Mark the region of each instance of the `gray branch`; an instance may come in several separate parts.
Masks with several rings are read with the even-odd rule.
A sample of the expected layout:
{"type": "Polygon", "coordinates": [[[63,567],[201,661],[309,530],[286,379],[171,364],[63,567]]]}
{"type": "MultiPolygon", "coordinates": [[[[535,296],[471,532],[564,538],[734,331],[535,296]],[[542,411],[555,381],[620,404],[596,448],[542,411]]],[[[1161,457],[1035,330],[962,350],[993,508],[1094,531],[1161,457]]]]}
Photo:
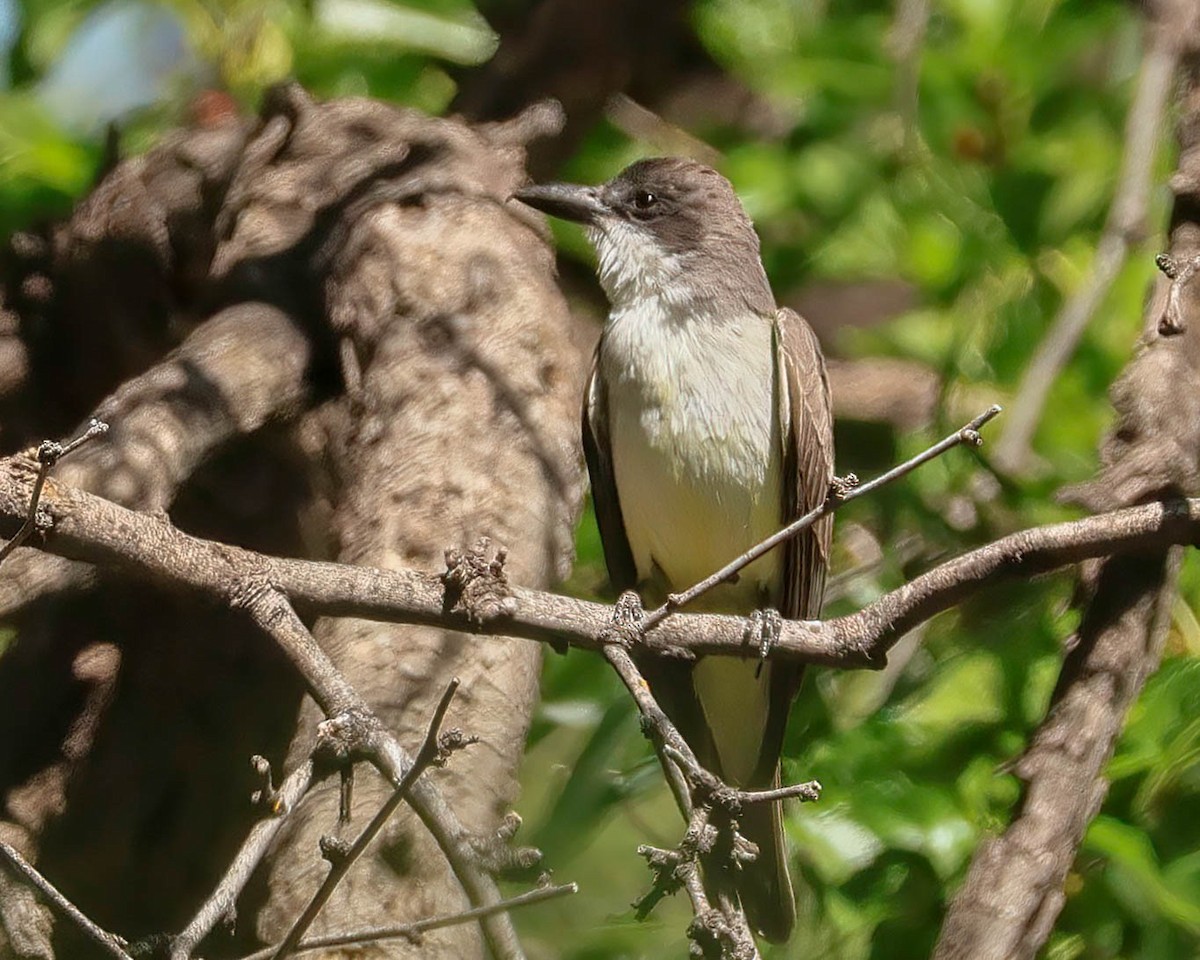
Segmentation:
{"type": "Polygon", "coordinates": [[[9,844],[0,842],[0,862],[5,870],[37,891],[56,913],[68,919],[92,942],[116,960],[132,960],[125,948],[129,945],[120,938],[102,929],[81,912],[78,908],[21,856],[19,852],[9,844]]]}
{"type": "Polygon", "coordinates": [[[270,796],[263,794],[259,799],[270,814],[253,827],[211,896],[207,899],[187,926],[172,942],[170,960],[188,960],[201,941],[221,922],[232,915],[238,898],[288,818],[313,784],[313,763],[309,759],[293,770],[270,796]]]}
{"type": "MultiPolygon", "coordinates": [[[[610,640],[612,606],[513,586],[511,607],[493,618],[480,619],[464,610],[446,609],[444,584],[438,574],[271,557],[183,534],[162,517],[134,512],[85,492],[58,485],[52,477],[46,482],[41,501],[55,521],[41,549],[62,556],[121,569],[129,574],[232,603],[240,585],[255,579],[270,584],[296,605],[312,612],[386,622],[441,626],[452,630],[559,643],[600,651],[610,640]]],[[[1200,499],[1151,503],[1078,520],[1027,529],[947,561],[855,613],[825,621],[785,621],[771,657],[849,669],[882,669],[889,649],[911,628],[954,606],[984,586],[1012,578],[1025,578],[1112,553],[1189,544],[1200,538],[1200,499]]],[[[744,617],[676,612],[647,632],[644,642],[647,651],[756,656],[758,650],[747,645],[744,617]]],[[[27,457],[0,459],[0,520],[15,524],[24,518],[37,468],[27,457]]],[[[344,703],[352,692],[333,687],[318,692],[332,708],[344,703]]],[[[306,663],[316,655],[303,644],[295,652],[306,663]]]]}
{"type": "MultiPolygon", "coordinates": [[[[235,436],[251,433],[272,418],[292,412],[303,403],[307,390],[305,375],[312,349],[306,334],[284,312],[263,303],[244,303],[224,310],[197,328],[176,351],[152,368],[124,384],[97,407],[94,416],[113,425],[104,442],[80,451],[57,471],[59,480],[141,510],[165,510],[174,500],[177,490],[212,452],[235,436]]],[[[0,584],[0,617],[10,617],[39,597],[90,584],[90,568],[43,556],[32,550],[18,550],[7,560],[0,584]]]]}

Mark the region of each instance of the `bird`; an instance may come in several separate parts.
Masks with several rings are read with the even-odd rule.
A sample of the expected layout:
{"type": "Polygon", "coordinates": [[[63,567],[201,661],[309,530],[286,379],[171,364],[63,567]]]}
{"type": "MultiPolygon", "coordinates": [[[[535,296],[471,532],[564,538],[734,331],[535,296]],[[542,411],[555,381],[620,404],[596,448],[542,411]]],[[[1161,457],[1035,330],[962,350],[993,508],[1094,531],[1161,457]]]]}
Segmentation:
{"type": "MultiPolygon", "coordinates": [[[[658,600],[699,581],[777,530],[826,501],[833,478],[833,438],[830,393],[822,353],[811,327],[794,310],[777,307],[761,257],[759,237],[731,183],[715,169],[684,157],[657,157],[637,161],[600,186],[554,183],[521,187],[513,197],[545,214],[582,224],[596,252],[598,277],[611,306],[597,346],[583,401],[582,438],[605,560],[612,586],[658,600]]],[[[800,665],[752,658],[704,656],[691,661],[643,656],[638,661],[651,691],[704,767],[737,789],[754,790],[778,786],[786,721],[802,677],[800,665]]],[[[827,516],[704,596],[696,606],[709,612],[814,619],[820,614],[832,536],[832,516],[827,516]]],[[[760,851],[735,882],[751,929],[769,941],[785,942],[797,917],[779,805],[747,805],[738,828],[760,851]]]]}

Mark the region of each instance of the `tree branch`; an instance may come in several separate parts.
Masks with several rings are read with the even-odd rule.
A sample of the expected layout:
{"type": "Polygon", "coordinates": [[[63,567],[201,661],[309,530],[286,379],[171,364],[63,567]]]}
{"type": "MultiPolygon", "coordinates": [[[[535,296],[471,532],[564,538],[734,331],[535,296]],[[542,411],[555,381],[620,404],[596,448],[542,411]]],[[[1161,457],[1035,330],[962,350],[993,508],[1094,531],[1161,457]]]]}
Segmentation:
{"type": "Polygon", "coordinates": [[[921,54],[930,15],[930,0],[900,0],[886,41],[887,51],[896,64],[895,99],[896,111],[903,125],[903,143],[906,153],[912,154],[919,139],[917,124],[919,97],[921,54]]]}
{"type": "MultiPolygon", "coordinates": [[[[1112,556],[1084,571],[1086,605],[1076,642],[1068,652],[1046,716],[1015,769],[1025,785],[1013,820],[1003,834],[981,844],[949,909],[933,956],[939,960],[1033,960],[1048,939],[1065,901],[1064,884],[1090,821],[1098,813],[1109,787],[1104,773],[1130,708],[1159,662],[1175,599],[1182,551],[1165,541],[1134,554],[1112,556]]],[[[1195,297],[1156,297],[1147,306],[1144,341],[1111,390],[1117,421],[1101,446],[1101,468],[1095,480],[1073,490],[1071,496],[1096,510],[1172,493],[1200,491],[1196,473],[1200,444],[1195,407],[1179,400],[1200,394],[1200,354],[1195,341],[1200,332],[1195,297]]],[[[1172,282],[1172,294],[1191,278],[1176,266],[1189,263],[1200,250],[1200,61],[1200,17],[1193,2],[1165,0],[1149,8],[1163,18],[1151,29],[1176,33],[1162,42],[1190,52],[1188,81],[1182,86],[1179,169],[1170,181],[1175,194],[1169,255],[1159,263],[1172,282]]],[[[1107,515],[1127,518],[1144,506],[1107,515]]]]}
{"type": "MultiPolygon", "coordinates": [[[[41,550],[116,568],[133,575],[228,602],[237,584],[257,576],[310,612],[388,622],[434,625],[453,630],[572,645],[598,651],[610,641],[613,607],[515,586],[511,590],[512,607],[490,619],[478,619],[461,610],[446,609],[445,587],[439,575],[272,557],[183,534],[163,518],[130,511],[82,491],[61,487],[50,477],[41,497],[55,524],[41,550]]],[[[785,621],[769,656],[849,669],[881,669],[890,646],[915,625],[954,606],[981,587],[1012,577],[1029,577],[1095,557],[1196,542],[1200,537],[1200,499],[1152,503],[1074,521],[1037,527],[1015,533],[939,565],[855,613],[825,621],[785,621]]],[[[747,645],[745,618],[712,614],[677,613],[647,632],[643,644],[647,652],[757,656],[757,648],[747,645]]],[[[31,491],[33,470],[27,458],[0,458],[0,520],[23,519],[31,491]]]]}
{"type": "Polygon", "coordinates": [[[74,924],[86,937],[109,955],[120,960],[132,960],[126,951],[127,942],[102,929],[86,916],[30,864],[10,845],[0,841],[0,859],[8,871],[37,891],[54,911],[74,924]]]}
{"type": "Polygon", "coordinates": [[[720,569],[683,592],[669,595],[666,603],[646,616],[643,628],[650,629],[672,612],[685,606],[722,583],[734,577],[743,569],[778,545],[794,537],[842,505],[876,490],[902,477],[960,444],[980,445],[979,429],[1001,412],[1001,407],[994,405],[961,428],[907,461],[865,484],[859,484],[858,479],[852,474],[831,491],[822,504],[748,550],[720,569]]]}
{"type": "Polygon", "coordinates": [[[44,441],[39,447],[36,454],[39,468],[29,500],[29,508],[24,521],[14,536],[0,547],[0,564],[36,530],[40,524],[38,513],[42,490],[52,468],[62,459],[88,441],[106,432],[109,428],[106,423],[93,419],[82,434],[64,445],[51,441],[44,441]]]}
{"type": "MultiPolygon", "coordinates": [[[[231,603],[246,608],[254,620],[278,643],[304,677],[312,695],[330,721],[322,733],[342,739],[346,756],[365,756],[397,789],[409,778],[414,762],[393,735],[383,727],[370,707],[346,681],[297,616],[286,596],[264,579],[262,570],[246,578],[236,578],[219,590],[231,603]]],[[[484,869],[470,843],[471,838],[452,809],[432,784],[418,780],[407,785],[406,800],[434,837],[471,902],[477,906],[489,906],[502,900],[494,879],[484,869]]],[[[510,924],[496,922],[503,915],[489,914],[483,921],[490,924],[489,941],[501,960],[522,960],[524,953],[510,924]]]]}
{"type": "Polygon", "coordinates": [[[288,818],[312,785],[314,777],[313,763],[310,759],[301,764],[286,777],[277,790],[264,789],[259,799],[270,815],[254,825],[217,887],[182,932],[171,943],[170,960],[188,960],[196,948],[218,923],[231,915],[238,898],[288,818]]]}
{"type": "MultiPolygon", "coordinates": [[[[147,371],[125,383],[95,409],[95,418],[113,424],[104,444],[75,457],[57,473],[62,481],[139,510],[166,510],[180,487],[215,449],[236,436],[253,432],[271,419],[301,407],[307,391],[306,373],[313,348],[295,320],[273,306],[255,302],[228,307],[195,329],[177,350],[147,371]]],[[[0,581],[0,617],[9,617],[40,597],[87,585],[91,572],[87,567],[55,561],[33,551],[21,551],[11,558],[0,581]]]]}
{"type": "Polygon", "coordinates": [[[1026,786],[1012,822],[1002,835],[985,840],[976,852],[964,883],[951,904],[934,955],[935,960],[1032,960],[1048,938],[1065,901],[1063,886],[1087,827],[1100,808],[1109,787],[1103,772],[1121,731],[1127,711],[1158,662],[1171,617],[1180,552],[1177,548],[1154,556],[1121,556],[1105,562],[1094,600],[1086,612],[1078,643],[1068,655],[1049,712],[1015,770],[1026,786]]]}
{"type": "Polygon", "coordinates": [[[391,795],[349,848],[330,858],[330,871],[305,908],[272,955],[272,960],[285,960],[295,949],[329,899],[337,885],[382,829],[400,804],[406,799],[412,786],[425,770],[439,759],[439,731],[460,681],[454,678],[447,687],[431,718],[426,735],[410,766],[391,795]]]}
{"type": "MultiPolygon", "coordinates": [[[[391,939],[402,939],[418,942],[421,935],[430,931],[476,920],[514,909],[577,893],[577,883],[540,887],[487,906],[421,920],[397,926],[380,927],[301,940],[295,949],[297,953],[333,947],[368,945],[391,939]]],[[[241,960],[270,960],[275,947],[268,947],[241,958],[241,960]]]]}
{"type": "MultiPolygon", "coordinates": [[[[314,612],[397,622],[435,624],[452,629],[567,643],[590,649],[604,649],[611,661],[629,659],[621,647],[613,644],[613,607],[512,587],[510,597],[486,615],[450,606],[442,576],[275,558],[187,536],[160,516],[136,513],[48,478],[42,483],[41,502],[52,523],[42,548],[242,606],[280,644],[306,679],[315,699],[334,721],[365,732],[366,754],[395,785],[402,782],[413,765],[394,738],[371,723],[374,716],[328,660],[294,612],[288,598],[314,612]]],[[[770,656],[855,668],[881,666],[889,647],[911,627],[950,607],[983,586],[1013,576],[1028,577],[1091,557],[1195,542],[1200,536],[1200,499],[1152,504],[1019,532],[940,565],[854,614],[823,622],[788,621],[770,656]]],[[[481,868],[466,833],[431,784],[416,781],[409,802],[440,843],[473,902],[489,905],[501,901],[493,879],[481,868]]],[[[755,655],[745,641],[744,618],[682,612],[665,619],[640,641],[648,652],[690,651],[695,654],[755,655]]],[[[23,522],[39,470],[26,456],[0,460],[0,519],[23,522]]],[[[632,674],[626,679],[631,691],[643,689],[632,674]]],[[[520,956],[518,944],[508,956],[520,956]]]]}

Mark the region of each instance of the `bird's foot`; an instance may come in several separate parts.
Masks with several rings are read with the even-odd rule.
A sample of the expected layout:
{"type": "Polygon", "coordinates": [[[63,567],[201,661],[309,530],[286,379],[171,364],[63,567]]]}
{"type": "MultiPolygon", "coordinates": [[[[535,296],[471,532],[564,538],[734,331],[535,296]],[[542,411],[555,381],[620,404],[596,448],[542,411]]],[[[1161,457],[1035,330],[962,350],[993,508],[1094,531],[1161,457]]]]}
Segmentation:
{"type": "Polygon", "coordinates": [[[638,644],[643,639],[645,612],[640,597],[635,591],[626,590],[620,596],[614,606],[610,625],[606,630],[602,639],[605,643],[616,643],[628,649],[638,644]]]}
{"type": "Polygon", "coordinates": [[[830,483],[827,498],[836,501],[843,501],[860,485],[860,481],[856,474],[849,473],[842,477],[833,477],[830,483]]]}
{"type": "Polygon", "coordinates": [[[775,608],[766,608],[755,611],[749,616],[744,635],[746,643],[755,645],[758,649],[760,661],[765,662],[772,648],[782,635],[783,619],[780,613],[775,608]]]}

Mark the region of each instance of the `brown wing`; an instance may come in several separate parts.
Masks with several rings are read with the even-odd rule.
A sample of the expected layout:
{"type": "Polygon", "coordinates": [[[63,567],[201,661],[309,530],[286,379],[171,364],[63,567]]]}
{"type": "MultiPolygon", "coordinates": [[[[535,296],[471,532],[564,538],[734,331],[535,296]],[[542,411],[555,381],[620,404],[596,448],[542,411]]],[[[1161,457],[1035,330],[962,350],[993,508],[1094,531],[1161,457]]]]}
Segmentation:
{"type": "MultiPolygon", "coordinates": [[[[784,526],[823,503],[833,477],[833,432],[829,386],[820,347],[808,324],[795,312],[785,308],[777,312],[775,326],[778,367],[779,413],[784,455],[783,501],[781,521],[784,526]]],[[[788,619],[814,619],[820,616],[832,535],[831,514],[783,545],[783,579],[775,599],[781,614],[788,619]]],[[[775,776],[791,703],[799,688],[803,671],[800,666],[772,664],[770,708],[756,780],[763,784],[775,776]]]]}
{"type": "Polygon", "coordinates": [[[610,579],[617,592],[636,588],[638,576],[625,528],[616,485],[610,444],[606,393],[602,379],[597,374],[600,347],[598,345],[585,391],[582,414],[582,440],[591,485],[593,504],[610,579]]]}
{"type": "MultiPolygon", "coordinates": [[[[780,309],[775,318],[778,403],[781,436],[784,447],[784,484],[781,523],[788,524],[825,501],[833,474],[832,421],[828,383],[819,344],[806,322],[791,310],[780,309]]],[[[794,898],[787,865],[780,804],[759,804],[743,811],[741,832],[759,846],[759,858],[746,868],[739,889],[750,923],[770,941],[786,942],[795,921],[794,898]]],[[[833,521],[829,516],[781,547],[784,552],[783,580],[773,599],[785,617],[809,619],[818,617],[823,596],[833,521]]],[[[779,763],[790,707],[802,681],[803,667],[776,661],[767,668],[770,706],[753,787],[778,786],[779,763]]]]}
{"type": "MultiPolygon", "coordinates": [[[[828,382],[820,347],[806,321],[787,308],[778,310],[775,323],[781,436],[784,447],[784,476],[781,524],[786,525],[822,503],[826,498],[833,475],[832,417],[828,382]]],[[[832,517],[828,516],[783,545],[783,579],[774,599],[782,616],[791,619],[817,619],[823,596],[832,531],[832,517]]],[[[754,785],[761,788],[776,781],[790,706],[801,684],[803,667],[782,662],[770,664],[769,710],[754,785]]]]}
{"type": "MultiPolygon", "coordinates": [[[[823,503],[833,476],[833,428],[828,380],[819,344],[807,323],[793,311],[784,308],[776,313],[775,331],[778,367],[779,412],[785,464],[781,523],[786,525],[823,503]]],[[[775,599],[782,616],[791,619],[814,619],[820,616],[832,533],[832,516],[827,516],[783,545],[783,579],[775,599]]],[[[756,779],[760,785],[775,777],[791,703],[799,688],[803,671],[800,666],[772,664],[770,705],[756,779]]]]}
{"type": "MultiPolygon", "coordinates": [[[[785,308],[777,311],[775,328],[780,367],[782,433],[785,451],[783,522],[788,523],[820,505],[826,499],[834,470],[833,425],[829,385],[821,349],[809,325],[795,312],[785,308]]],[[[830,514],[784,545],[784,582],[779,611],[787,618],[814,619],[820,616],[834,520],[830,514]]]]}

